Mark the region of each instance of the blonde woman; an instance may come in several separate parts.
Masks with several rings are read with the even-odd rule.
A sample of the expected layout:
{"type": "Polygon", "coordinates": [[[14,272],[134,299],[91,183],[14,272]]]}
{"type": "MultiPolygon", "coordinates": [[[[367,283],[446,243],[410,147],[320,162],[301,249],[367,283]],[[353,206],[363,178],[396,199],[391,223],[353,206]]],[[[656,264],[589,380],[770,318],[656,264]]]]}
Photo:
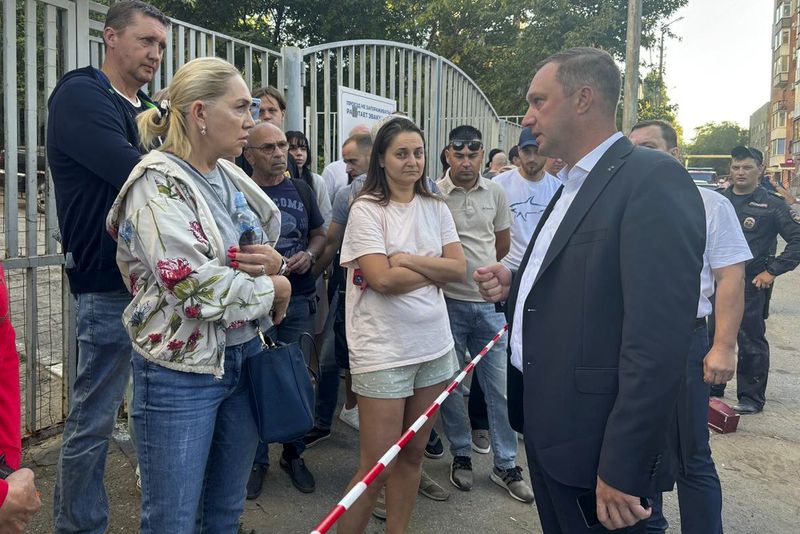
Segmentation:
{"type": "Polygon", "coordinates": [[[141,142],[150,147],[161,137],[163,145],[147,154],[131,173],[108,214],[107,227],[118,241],[117,262],[133,298],[122,318],[133,344],[134,396],[132,410],[142,485],[141,533],[236,533],[245,498],[245,487],[258,440],[256,424],[250,407],[244,369],[247,359],[262,349],[256,329],[270,327],[270,313],[277,324],[284,315],[290,294],[289,282],[278,274],[285,265],[271,246],[279,236],[280,216],[275,204],[237,167],[225,159],[239,156],[247,141],[248,131],[255,124],[250,112],[254,104],[247,87],[235,67],[215,57],[192,60],[177,71],[169,89],[170,99],[138,116],[141,142]],[[239,232],[231,218],[236,192],[241,191],[262,225],[263,244],[238,248],[239,232]]]}

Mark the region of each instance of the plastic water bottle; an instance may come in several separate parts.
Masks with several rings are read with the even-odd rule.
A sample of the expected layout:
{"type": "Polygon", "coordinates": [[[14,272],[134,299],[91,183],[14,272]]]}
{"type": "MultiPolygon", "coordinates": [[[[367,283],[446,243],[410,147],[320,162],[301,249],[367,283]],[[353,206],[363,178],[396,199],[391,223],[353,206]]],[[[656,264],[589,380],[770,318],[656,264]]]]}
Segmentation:
{"type": "Polygon", "coordinates": [[[262,244],[263,240],[263,233],[259,219],[249,207],[243,193],[238,190],[235,194],[235,211],[232,217],[234,223],[240,232],[239,245],[242,246],[256,244],[262,244]]]}

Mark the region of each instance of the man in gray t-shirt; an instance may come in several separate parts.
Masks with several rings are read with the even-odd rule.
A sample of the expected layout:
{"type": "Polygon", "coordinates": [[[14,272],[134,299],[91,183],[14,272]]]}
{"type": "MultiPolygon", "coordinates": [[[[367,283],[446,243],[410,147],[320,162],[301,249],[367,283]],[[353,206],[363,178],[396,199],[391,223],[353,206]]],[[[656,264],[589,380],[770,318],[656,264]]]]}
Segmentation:
{"type": "Polygon", "coordinates": [[[348,219],[350,207],[366,181],[366,174],[361,174],[352,180],[349,185],[338,190],[334,198],[332,209],[332,221],[345,227],[348,219]]]}

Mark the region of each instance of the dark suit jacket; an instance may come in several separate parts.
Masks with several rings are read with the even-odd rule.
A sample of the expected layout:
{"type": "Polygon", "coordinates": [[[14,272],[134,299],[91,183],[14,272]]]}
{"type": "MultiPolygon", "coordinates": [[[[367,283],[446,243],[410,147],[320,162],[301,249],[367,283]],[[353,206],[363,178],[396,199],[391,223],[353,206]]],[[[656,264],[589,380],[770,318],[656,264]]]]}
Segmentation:
{"type": "MultiPolygon", "coordinates": [[[[534,447],[540,466],[552,477],[570,487],[595,488],[597,474],[611,486],[632,495],[647,496],[672,487],[674,466],[667,456],[667,434],[672,425],[679,386],[685,374],[686,360],[698,302],[705,235],[704,206],[695,185],[683,167],[674,158],[654,150],[635,147],[625,137],[612,144],[587,177],[559,227],[523,308],[523,374],[509,365],[508,404],[512,427],[524,433],[528,447],[534,447]]],[[[543,214],[515,279],[505,308],[511,326],[519,285],[537,236],[560,195],[560,190],[543,214]]]]}

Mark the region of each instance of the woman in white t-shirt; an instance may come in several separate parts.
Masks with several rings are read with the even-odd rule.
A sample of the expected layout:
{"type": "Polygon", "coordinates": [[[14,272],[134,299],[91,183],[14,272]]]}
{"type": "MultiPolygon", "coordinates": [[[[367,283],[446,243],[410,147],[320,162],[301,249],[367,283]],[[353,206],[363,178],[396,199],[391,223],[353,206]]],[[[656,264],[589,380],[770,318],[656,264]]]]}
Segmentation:
{"type": "MultiPolygon", "coordinates": [[[[458,368],[444,298],[439,286],[466,278],[466,264],[453,219],[444,201],[429,191],[425,179],[425,145],[421,131],[411,120],[399,118],[385,124],[376,136],[365,186],[351,207],[341,250],[341,265],[347,267],[346,322],[353,390],[358,397],[360,428],[360,466],[349,487],[355,485],[443,390],[458,368]]],[[[406,532],[418,490],[423,452],[436,417],[432,417],[405,446],[394,461],[340,519],[338,533],[359,533],[364,531],[381,486],[386,485],[387,532],[406,532]]]]}

